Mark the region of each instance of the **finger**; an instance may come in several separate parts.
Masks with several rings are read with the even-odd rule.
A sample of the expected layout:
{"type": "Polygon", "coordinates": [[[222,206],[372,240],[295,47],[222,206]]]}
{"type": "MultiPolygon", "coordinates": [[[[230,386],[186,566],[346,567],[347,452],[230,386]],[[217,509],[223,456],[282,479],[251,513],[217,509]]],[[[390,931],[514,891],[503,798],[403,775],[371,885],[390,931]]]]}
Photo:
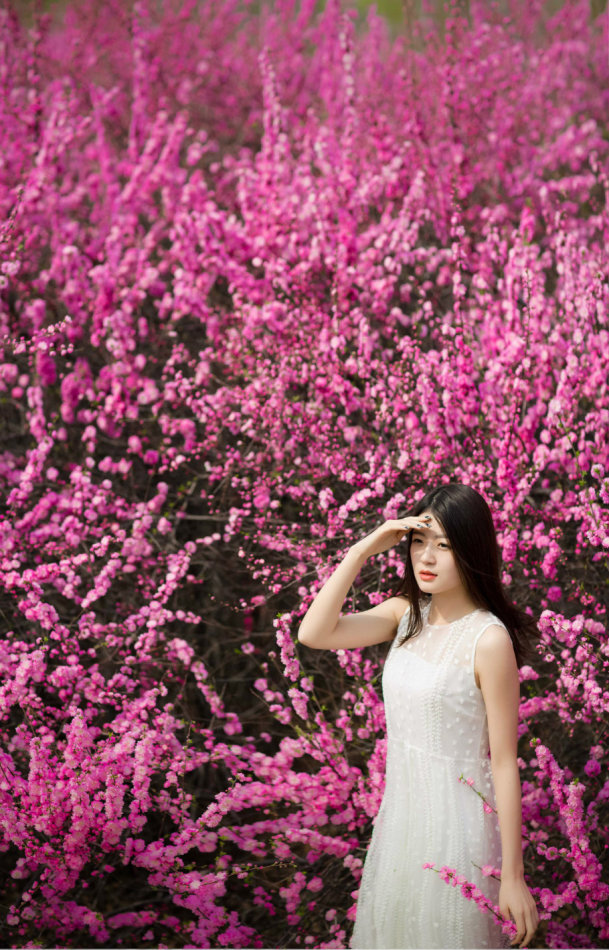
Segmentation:
{"type": "Polygon", "coordinates": [[[514,922],[517,928],[517,932],[512,942],[512,946],[516,945],[520,946],[522,943],[527,930],[525,923],[523,912],[513,915],[514,922]]]}
{"type": "Polygon", "coordinates": [[[426,519],[420,518],[417,516],[410,516],[402,521],[403,529],[408,531],[419,530],[423,530],[428,527],[429,527],[430,521],[426,519]]]}
{"type": "Polygon", "coordinates": [[[530,913],[526,915],[526,932],[523,941],[523,946],[528,946],[536,931],[538,924],[537,914],[532,914],[530,913]]]}

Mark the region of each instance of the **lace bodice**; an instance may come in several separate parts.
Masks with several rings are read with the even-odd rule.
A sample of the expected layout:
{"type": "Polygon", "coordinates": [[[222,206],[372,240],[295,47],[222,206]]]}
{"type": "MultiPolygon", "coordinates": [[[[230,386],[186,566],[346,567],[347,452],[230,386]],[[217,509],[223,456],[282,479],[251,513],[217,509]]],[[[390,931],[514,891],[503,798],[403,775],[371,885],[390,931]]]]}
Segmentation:
{"type": "Polygon", "coordinates": [[[423,628],[419,634],[402,644],[406,628],[408,611],[403,616],[386,662],[383,677],[383,687],[389,740],[398,740],[431,754],[463,760],[486,758],[488,754],[488,734],[484,702],[481,691],[476,684],[474,671],[475,649],[480,636],[491,624],[502,624],[492,613],[478,609],[451,624],[429,625],[429,604],[422,609],[423,628]],[[405,677],[408,682],[408,701],[404,702],[405,677]]]}

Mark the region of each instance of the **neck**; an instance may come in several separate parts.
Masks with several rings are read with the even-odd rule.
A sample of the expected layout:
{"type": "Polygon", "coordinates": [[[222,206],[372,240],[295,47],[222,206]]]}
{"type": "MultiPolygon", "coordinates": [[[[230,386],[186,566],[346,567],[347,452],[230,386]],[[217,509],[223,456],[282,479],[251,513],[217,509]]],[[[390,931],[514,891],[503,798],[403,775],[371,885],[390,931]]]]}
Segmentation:
{"type": "Polygon", "coordinates": [[[457,620],[475,610],[477,606],[472,600],[470,596],[464,591],[454,592],[449,591],[442,593],[432,595],[428,619],[430,624],[436,624],[451,623],[457,620]]]}

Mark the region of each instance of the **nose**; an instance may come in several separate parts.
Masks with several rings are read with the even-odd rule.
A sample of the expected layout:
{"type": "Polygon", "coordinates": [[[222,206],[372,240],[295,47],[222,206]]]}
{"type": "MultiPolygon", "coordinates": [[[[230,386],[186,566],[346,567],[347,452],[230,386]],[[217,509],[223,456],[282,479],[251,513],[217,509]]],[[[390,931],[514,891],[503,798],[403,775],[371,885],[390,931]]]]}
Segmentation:
{"type": "Polygon", "coordinates": [[[424,545],[423,550],[421,554],[421,559],[424,563],[429,564],[434,563],[435,559],[435,554],[433,546],[433,542],[430,541],[424,545]]]}

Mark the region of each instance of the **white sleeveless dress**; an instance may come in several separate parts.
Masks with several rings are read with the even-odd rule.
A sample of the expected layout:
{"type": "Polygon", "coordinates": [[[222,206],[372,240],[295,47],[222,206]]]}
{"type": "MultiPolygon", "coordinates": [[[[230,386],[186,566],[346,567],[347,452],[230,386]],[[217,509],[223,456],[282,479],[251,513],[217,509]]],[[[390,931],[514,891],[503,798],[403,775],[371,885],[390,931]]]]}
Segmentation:
{"type": "Polygon", "coordinates": [[[408,609],[401,620],[384,667],[382,680],[388,738],[385,792],[375,824],[363,871],[351,948],[383,950],[406,948],[500,948],[510,946],[492,912],[484,914],[456,888],[443,881],[435,870],[422,868],[427,861],[454,869],[481,890],[497,906],[500,882],[481,873],[483,865],[501,866],[501,843],[496,812],[486,813],[476,788],[495,809],[485,705],[474,678],[474,651],[480,635],[492,624],[504,625],[491,613],[479,609],[451,624],[429,625],[429,604],[423,608],[423,630],[400,647],[406,629],[408,609]],[[473,788],[458,779],[474,779],[473,788]]]}

